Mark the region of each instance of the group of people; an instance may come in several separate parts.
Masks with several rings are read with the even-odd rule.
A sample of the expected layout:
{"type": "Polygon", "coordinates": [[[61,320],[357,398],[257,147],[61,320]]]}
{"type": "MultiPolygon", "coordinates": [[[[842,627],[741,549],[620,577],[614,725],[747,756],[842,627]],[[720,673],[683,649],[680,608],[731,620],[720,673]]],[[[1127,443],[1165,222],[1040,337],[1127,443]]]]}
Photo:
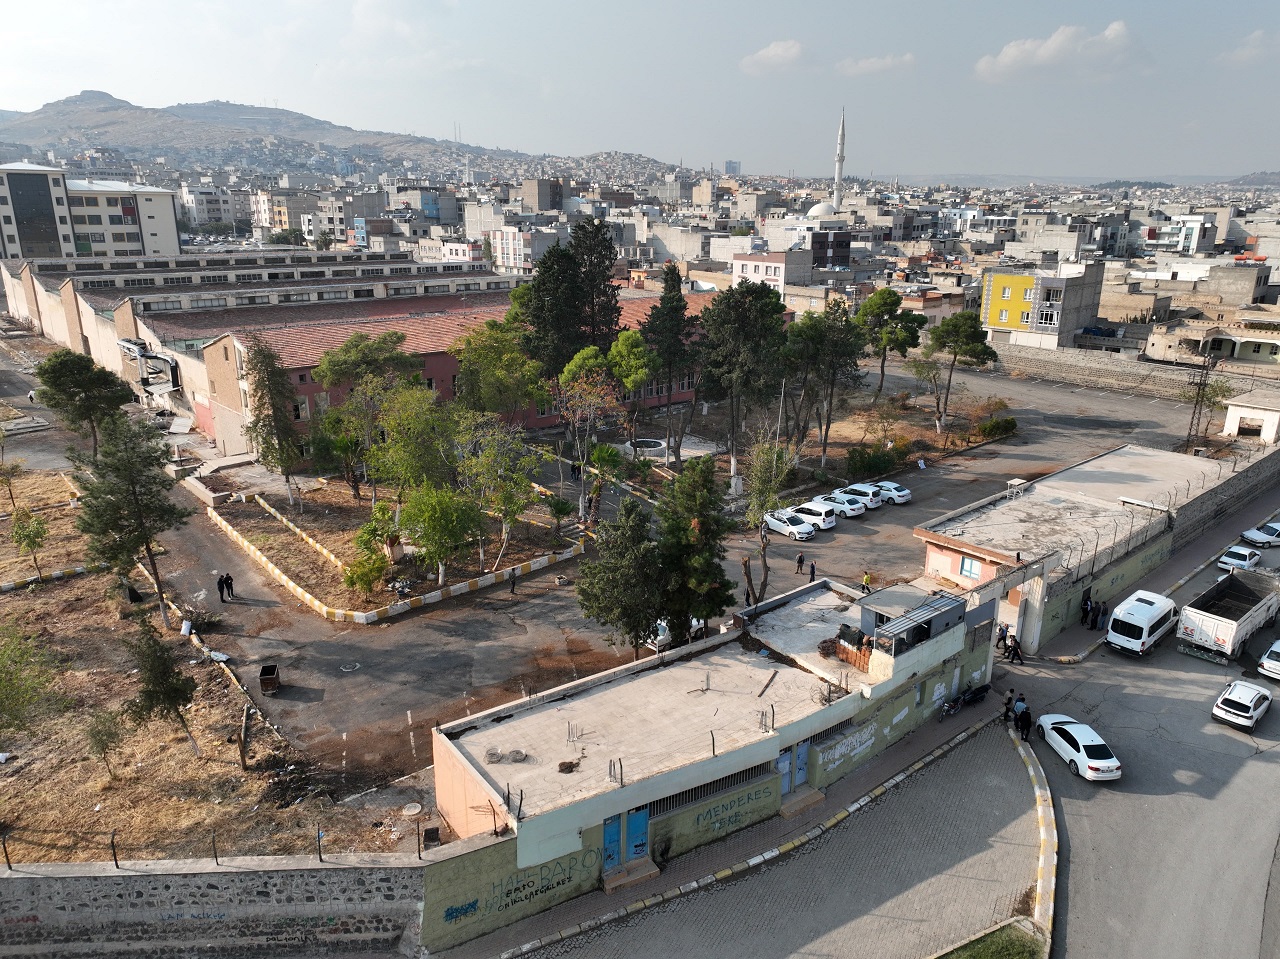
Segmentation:
{"type": "Polygon", "coordinates": [[[228,573],[219,576],[217,580],[217,587],[221,603],[225,603],[227,597],[235,598],[234,587],[234,581],[232,575],[228,573]]]}
{"type": "Polygon", "coordinates": [[[1015,694],[1014,688],[1010,688],[1006,697],[1002,719],[1007,724],[1012,721],[1022,740],[1029,741],[1033,723],[1032,714],[1022,693],[1015,694]]]}
{"type": "Polygon", "coordinates": [[[1022,656],[1020,642],[1017,637],[1010,635],[1008,625],[1004,623],[1000,623],[997,628],[996,639],[997,637],[996,648],[1003,651],[1004,658],[1011,663],[1015,661],[1019,664],[1025,664],[1022,656]]]}
{"type": "MultiPolygon", "coordinates": [[[[801,574],[803,571],[805,560],[804,554],[801,552],[797,554],[795,574],[801,574]]],[[[809,562],[809,583],[815,582],[816,577],[816,562],[809,562]]]]}
{"type": "Polygon", "coordinates": [[[1108,607],[1105,601],[1095,603],[1087,596],[1081,600],[1081,615],[1080,624],[1091,630],[1105,629],[1107,625],[1108,613],[1108,607]]]}

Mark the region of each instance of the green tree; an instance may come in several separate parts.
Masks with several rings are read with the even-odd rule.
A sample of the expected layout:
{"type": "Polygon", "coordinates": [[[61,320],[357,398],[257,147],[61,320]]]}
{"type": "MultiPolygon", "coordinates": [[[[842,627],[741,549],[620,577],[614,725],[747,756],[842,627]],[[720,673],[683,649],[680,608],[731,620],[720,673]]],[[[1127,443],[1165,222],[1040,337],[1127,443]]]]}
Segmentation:
{"type": "Polygon", "coordinates": [[[14,512],[10,519],[12,540],[20,554],[30,553],[38,577],[43,575],[39,562],[38,553],[42,549],[48,534],[48,524],[46,520],[27,509],[19,509],[14,512]]]}
{"type": "Polygon", "coordinates": [[[411,493],[401,512],[401,529],[406,539],[416,547],[418,560],[427,568],[436,567],[438,574],[438,586],[444,586],[446,563],[467,550],[471,541],[483,533],[484,515],[477,503],[468,495],[447,487],[424,486],[411,493]]]}
{"type": "Polygon", "coordinates": [[[559,496],[551,496],[547,501],[547,508],[555,523],[553,531],[554,535],[560,536],[562,523],[574,512],[573,504],[559,496]]]}
{"type": "Polygon", "coordinates": [[[576,224],[571,232],[568,250],[577,267],[581,315],[581,324],[586,343],[606,351],[618,334],[621,311],[618,300],[618,288],[613,282],[613,273],[618,257],[612,234],[612,225],[603,219],[587,219],[576,224]]]}
{"type": "Polygon", "coordinates": [[[317,235],[315,243],[315,248],[320,251],[326,251],[331,249],[334,244],[334,237],[332,231],[324,230],[317,235]]]}
{"type": "Polygon", "coordinates": [[[343,568],[343,583],[347,588],[359,591],[365,600],[369,600],[375,587],[382,581],[390,566],[388,558],[385,554],[380,552],[361,555],[354,561],[343,568]]]}
{"type": "Polygon", "coordinates": [[[386,331],[372,338],[362,332],[354,334],[340,346],[325,352],[314,370],[313,378],[327,389],[356,384],[371,375],[385,380],[422,370],[421,360],[400,350],[406,338],[404,333],[397,331],[386,331]]]}
{"type": "Polygon", "coordinates": [[[182,727],[196,756],[200,756],[201,752],[182,711],[192,703],[197,685],[196,680],[180,671],[174,651],[162,641],[154,628],[146,618],[139,616],[137,620],[139,630],[136,637],[125,639],[124,644],[135,660],[141,686],[138,695],[124,703],[124,713],[134,724],[141,725],[155,717],[166,718],[176,722],[182,727]]]}
{"type": "Polygon", "coordinates": [[[494,260],[492,241],[488,235],[485,235],[482,243],[482,254],[483,258],[488,264],[492,264],[494,260]]]}
{"type": "Polygon", "coordinates": [[[656,354],[648,347],[640,333],[634,330],[623,330],[610,348],[607,357],[610,372],[619,383],[623,391],[632,396],[627,426],[628,439],[636,439],[636,423],[643,405],[643,389],[653,378],[657,363],[656,354]]]}
{"type": "Polygon", "coordinates": [[[292,476],[302,457],[294,413],[297,395],[289,373],[283,366],[279,355],[259,337],[250,335],[244,365],[244,375],[249,385],[250,415],[243,432],[257,451],[259,462],[268,469],[281,474],[285,481],[289,503],[293,504],[292,476]]]}
{"type": "Polygon", "coordinates": [[[715,476],[715,463],[713,457],[698,457],[685,464],[685,468],[663,491],[656,510],[658,525],[657,542],[665,579],[662,590],[663,607],[674,644],[688,641],[693,618],[708,620],[722,615],[733,602],[733,584],[724,573],[725,541],[734,525],[725,512],[723,491],[715,476]]]}
{"type": "Polygon", "coordinates": [[[14,490],[14,483],[24,470],[25,460],[17,459],[6,462],[3,457],[3,441],[0,437],[0,486],[4,487],[10,500],[11,512],[18,510],[14,490]]]}
{"type": "Polygon", "coordinates": [[[513,310],[520,308],[520,317],[527,326],[522,338],[523,349],[528,356],[541,364],[543,370],[552,375],[556,374],[584,347],[592,345],[584,324],[581,286],[579,271],[573,255],[568,248],[557,243],[541,255],[532,281],[515,292],[522,294],[517,304],[513,295],[513,310]]]}
{"type": "Polygon", "coordinates": [[[821,466],[826,466],[831,428],[835,417],[838,393],[842,389],[858,389],[862,376],[858,364],[866,349],[865,331],[849,317],[847,305],[842,299],[830,300],[821,313],[807,312],[788,327],[785,353],[791,414],[797,423],[794,432],[795,444],[798,450],[808,433],[810,414],[817,419],[821,441],[821,466]]]}
{"type": "Polygon", "coordinates": [[[757,529],[763,521],[764,514],[781,507],[780,495],[785,481],[792,469],[795,459],[795,448],[785,441],[778,441],[767,430],[758,435],[747,451],[746,492],[747,496],[746,519],[749,526],[757,529]]]}
{"type": "Polygon", "coordinates": [[[111,779],[116,777],[110,764],[109,755],[117,749],[124,739],[125,731],[119,714],[109,710],[98,710],[92,713],[85,728],[85,734],[90,754],[103,762],[111,779]]]}
{"type": "Polygon", "coordinates": [[[529,317],[530,301],[535,291],[532,283],[524,283],[512,290],[509,299],[509,305],[501,324],[522,337],[529,331],[531,324],[529,317]]]}
{"type": "MultiPolygon", "coordinates": [[[[663,270],[663,291],[661,297],[640,325],[640,333],[655,355],[654,372],[659,382],[665,385],[666,405],[666,434],[667,464],[673,455],[676,465],[680,465],[680,449],[684,433],[683,420],[673,426],[672,401],[678,381],[687,375],[696,380],[696,349],[694,345],[696,321],[688,315],[687,302],[683,292],[683,279],[676,264],[668,263],[663,270]]],[[[696,394],[690,410],[696,402],[696,394]]]]}
{"type": "Polygon", "coordinates": [[[456,478],[457,453],[455,438],[457,430],[457,411],[452,405],[440,403],[435,391],[418,384],[406,384],[391,391],[382,403],[374,426],[386,437],[368,452],[371,474],[396,489],[396,504],[402,504],[406,491],[424,484],[451,485],[456,478]]]}
{"type": "Polygon", "coordinates": [[[155,556],[155,542],[157,535],[184,523],[192,511],[174,502],[169,495],[176,481],[163,471],[168,454],[161,434],[149,423],[117,416],[102,423],[102,443],[96,460],[77,455],[73,459],[83,472],[76,474],[84,495],[75,526],[88,537],[90,554],[123,574],[143,552],[156,586],[162,620],[169,626],[164,591],[155,556]]]}
{"type": "Polygon", "coordinates": [[[574,361],[582,357],[576,375],[564,378],[554,389],[555,404],[573,444],[576,460],[581,470],[579,497],[579,518],[586,519],[586,466],[598,425],[606,417],[620,413],[622,408],[617,399],[616,381],[609,375],[596,348],[588,347],[574,361]],[[598,363],[588,362],[593,354],[598,363]]]}
{"type": "Polygon", "coordinates": [[[886,287],[878,290],[869,297],[858,310],[855,320],[863,329],[873,354],[879,358],[880,364],[879,378],[875,394],[878,399],[883,389],[888,352],[892,351],[904,357],[909,349],[920,346],[920,331],[927,325],[927,317],[901,309],[902,297],[895,291],[886,287]]]}
{"type": "Polygon", "coordinates": [[[743,282],[719,293],[701,315],[704,388],[709,398],[726,401],[729,418],[728,436],[731,475],[737,476],[737,442],[748,408],[776,395],[782,376],[782,351],[785,341],[784,322],[785,308],[777,292],[764,283],[743,282]]]}
{"type": "Polygon", "coordinates": [[[284,245],[302,247],[307,245],[305,234],[300,228],[290,228],[285,230],[271,233],[267,241],[269,245],[284,245]]]}
{"type": "Polygon", "coordinates": [[[945,427],[951,394],[953,373],[958,360],[962,358],[979,366],[998,360],[998,353],[987,343],[987,332],[983,327],[979,314],[974,311],[962,311],[940,321],[938,325],[929,331],[929,343],[924,352],[926,357],[942,354],[950,357],[941,405],[936,411],[935,421],[936,431],[940,434],[945,427]]]}
{"type": "Polygon", "coordinates": [[[60,348],[37,365],[36,372],[42,386],[37,392],[37,399],[59,416],[67,428],[91,439],[93,457],[97,456],[100,431],[105,420],[119,413],[120,407],[134,399],[133,391],[118,375],[95,364],[91,357],[60,348]]]}
{"type": "Polygon", "coordinates": [[[1214,412],[1225,407],[1226,400],[1233,396],[1237,392],[1225,379],[1215,379],[1200,381],[1197,377],[1191,385],[1179,393],[1180,401],[1194,407],[1198,405],[1208,414],[1202,425],[1198,436],[1188,436],[1188,447],[1193,446],[1200,438],[1210,434],[1214,412]]]}
{"type": "Polygon", "coordinates": [[[458,360],[457,397],[459,402],[470,409],[496,413],[513,419],[528,408],[530,403],[544,394],[541,364],[525,356],[521,348],[519,330],[513,325],[490,320],[481,328],[455,342],[448,351],[458,360]]]}
{"type": "Polygon", "coordinates": [[[0,624],[0,733],[28,728],[38,713],[49,701],[49,691],[55,681],[48,655],[38,646],[33,638],[22,635],[12,624],[0,624]]]}
{"type": "MultiPolygon", "coordinates": [[[[459,417],[456,444],[459,451],[458,469],[459,485],[470,494],[481,507],[497,515],[502,522],[502,539],[492,569],[498,569],[509,542],[513,524],[537,499],[532,480],[543,457],[526,445],[523,432],[519,427],[503,420],[494,413],[472,413],[459,417]]],[[[481,556],[484,564],[483,538],[481,556]]]]}
{"type": "Polygon", "coordinates": [[[581,561],[576,589],[580,606],[585,614],[617,631],[633,651],[633,659],[638,659],[643,644],[657,637],[657,624],[665,612],[663,590],[666,580],[658,546],[651,536],[652,515],[635,500],[628,498],[621,503],[616,521],[600,524],[596,545],[599,559],[581,561]]]}

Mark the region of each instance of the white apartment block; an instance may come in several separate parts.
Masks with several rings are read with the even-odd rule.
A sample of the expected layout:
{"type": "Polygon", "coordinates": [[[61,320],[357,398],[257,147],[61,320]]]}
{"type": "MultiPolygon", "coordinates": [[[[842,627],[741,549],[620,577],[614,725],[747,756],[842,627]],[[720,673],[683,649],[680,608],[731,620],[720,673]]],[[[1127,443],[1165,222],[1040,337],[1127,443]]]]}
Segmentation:
{"type": "Polygon", "coordinates": [[[531,230],[523,230],[514,226],[506,226],[486,232],[492,248],[494,270],[499,273],[531,276],[538,261],[545,252],[558,242],[568,243],[568,229],[539,228],[531,230]]]}
{"type": "Polygon", "coordinates": [[[253,220],[254,196],[246,190],[236,190],[225,187],[182,183],[180,197],[183,216],[194,228],[209,223],[232,223],[236,221],[253,220]]]}
{"type": "Polygon", "coordinates": [[[812,251],[805,249],[771,253],[735,253],[731,264],[733,283],[750,282],[762,282],[776,290],[781,295],[785,285],[808,286],[812,279],[812,251]]]}
{"type": "Polygon", "coordinates": [[[7,259],[51,257],[166,256],[179,254],[176,193],[161,188],[112,180],[67,178],[61,169],[24,163],[0,165],[0,256],[7,259]]]}

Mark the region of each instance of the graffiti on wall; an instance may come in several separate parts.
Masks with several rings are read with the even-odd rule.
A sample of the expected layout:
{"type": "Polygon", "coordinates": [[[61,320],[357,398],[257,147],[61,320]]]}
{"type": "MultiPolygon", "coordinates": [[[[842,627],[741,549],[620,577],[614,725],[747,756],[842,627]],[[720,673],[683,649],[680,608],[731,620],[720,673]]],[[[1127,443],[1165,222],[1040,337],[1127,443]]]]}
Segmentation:
{"type": "Polygon", "coordinates": [[[859,757],[873,746],[876,732],[874,724],[867,724],[849,733],[833,744],[820,750],[818,755],[819,763],[828,773],[847,759],[859,757]]]}
{"type": "Polygon", "coordinates": [[[772,788],[768,784],[752,789],[746,790],[732,797],[707,806],[696,815],[695,826],[699,830],[718,832],[737,828],[745,823],[747,816],[747,807],[769,800],[772,796],[772,788]]]}
{"type": "Polygon", "coordinates": [[[501,912],[538,899],[585,878],[594,878],[600,867],[601,853],[600,848],[588,848],[582,852],[510,874],[504,879],[493,882],[484,897],[446,906],[443,912],[444,922],[454,923],[467,919],[501,912]]]}

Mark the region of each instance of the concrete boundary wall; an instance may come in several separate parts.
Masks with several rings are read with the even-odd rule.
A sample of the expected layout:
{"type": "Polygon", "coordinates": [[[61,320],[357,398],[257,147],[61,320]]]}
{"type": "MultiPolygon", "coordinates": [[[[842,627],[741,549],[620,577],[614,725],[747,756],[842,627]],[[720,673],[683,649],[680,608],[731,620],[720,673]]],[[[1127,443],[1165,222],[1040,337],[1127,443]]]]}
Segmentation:
{"type": "MultiPolygon", "coordinates": [[[[1161,364],[1140,361],[1103,351],[1064,349],[1052,350],[1008,344],[996,344],[999,359],[993,366],[999,372],[1046,378],[1077,385],[1131,392],[1136,394],[1176,400],[1188,387],[1188,382],[1194,368],[1190,366],[1172,367],[1161,364]]],[[[1255,386],[1250,378],[1227,373],[1212,373],[1213,378],[1226,380],[1238,394],[1255,386]]]]}
{"type": "Polygon", "coordinates": [[[1277,457],[1280,447],[1273,447],[1254,459],[1246,466],[1228,474],[1234,463],[1220,459],[1224,473],[1223,479],[1213,487],[1176,509],[1173,531],[1173,549],[1180,548],[1215,526],[1221,518],[1280,482],[1280,461],[1277,457]]]}
{"type": "Polygon", "coordinates": [[[582,541],[560,553],[551,553],[537,559],[449,586],[434,592],[413,597],[368,611],[356,611],[332,608],[321,602],[284,573],[244,537],[212,507],[207,507],[206,512],[210,519],[234,541],[276,581],[322,617],[337,622],[350,622],[365,625],[388,619],[414,609],[440,602],[445,599],[481,589],[499,582],[503,582],[578,556],[585,550],[582,541]]]}

